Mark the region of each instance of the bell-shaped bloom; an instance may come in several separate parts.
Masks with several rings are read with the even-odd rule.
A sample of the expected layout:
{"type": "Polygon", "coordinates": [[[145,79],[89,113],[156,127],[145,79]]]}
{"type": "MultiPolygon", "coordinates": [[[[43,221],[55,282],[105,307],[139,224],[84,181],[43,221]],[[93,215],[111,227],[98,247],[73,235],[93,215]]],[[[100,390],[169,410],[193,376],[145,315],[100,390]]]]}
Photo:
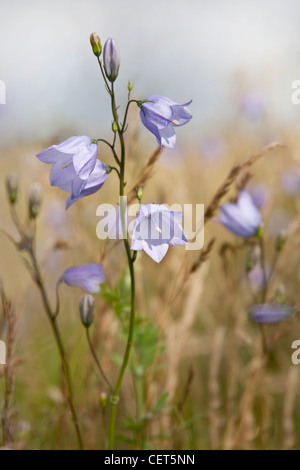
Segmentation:
{"type": "Polygon", "coordinates": [[[260,324],[279,323],[287,320],[292,314],[292,310],[289,306],[280,304],[271,304],[268,303],[264,304],[259,304],[252,307],[249,312],[249,318],[254,322],[260,324]]]}
{"type": "Polygon", "coordinates": [[[161,261],[166,254],[170,245],[177,245],[178,246],[186,244],[188,241],[181,225],[182,219],[182,211],[170,211],[165,205],[153,204],[148,204],[146,205],[142,205],[135,220],[134,225],[131,245],[131,249],[137,251],[144,250],[152,259],[158,263],[161,261]]]}
{"type": "Polygon", "coordinates": [[[102,186],[106,180],[108,175],[107,170],[105,164],[97,160],[94,169],[88,177],[88,178],[84,180],[78,177],[74,177],[72,181],[71,186],[69,190],[70,194],[66,204],[66,210],[75,202],[81,199],[82,197],[90,195],[98,191],[102,186]]]}
{"type": "Polygon", "coordinates": [[[150,132],[154,134],[160,147],[165,146],[165,147],[174,148],[176,141],[176,137],[175,128],[186,124],[191,120],[192,115],[187,106],[191,104],[192,100],[184,104],[179,104],[162,95],[152,95],[144,102],[139,106],[141,107],[140,116],[143,124],[150,132]]]}
{"type": "Polygon", "coordinates": [[[63,282],[70,286],[75,286],[80,287],[84,290],[90,293],[98,293],[100,289],[100,284],[104,282],[106,278],[102,265],[98,263],[89,263],[84,265],[74,266],[69,268],[65,270],[59,282],[63,282]]]}
{"type": "Polygon", "coordinates": [[[115,40],[109,38],[105,43],[103,51],[103,60],[105,72],[108,79],[112,82],[117,78],[119,70],[120,64],[120,53],[119,48],[115,40]]]}
{"type": "Polygon", "coordinates": [[[106,166],[101,162],[97,160],[97,145],[91,142],[90,138],[86,136],[76,136],[70,138],[58,145],[53,145],[36,155],[43,162],[52,165],[50,172],[50,184],[70,193],[70,196],[67,202],[66,208],[70,207],[71,204],[85,196],[96,192],[103,184],[107,177],[106,166]]]}
{"type": "Polygon", "coordinates": [[[220,207],[220,218],[215,220],[220,223],[233,233],[238,236],[246,238],[256,235],[259,227],[261,224],[261,215],[254,203],[250,195],[246,190],[242,190],[236,203],[228,203],[220,207]]]}

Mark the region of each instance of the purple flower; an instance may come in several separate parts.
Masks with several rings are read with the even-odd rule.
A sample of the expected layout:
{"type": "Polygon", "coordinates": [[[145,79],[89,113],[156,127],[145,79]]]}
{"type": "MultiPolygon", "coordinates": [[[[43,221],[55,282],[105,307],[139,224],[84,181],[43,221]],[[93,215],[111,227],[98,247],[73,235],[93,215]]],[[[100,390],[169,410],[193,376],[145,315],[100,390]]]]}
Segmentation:
{"type": "Polygon", "coordinates": [[[249,189],[249,192],[255,205],[258,209],[261,209],[265,207],[269,199],[270,195],[270,191],[268,187],[262,183],[253,183],[249,189]]]}
{"type": "Polygon", "coordinates": [[[97,145],[91,142],[90,138],[86,136],[76,136],[70,138],[58,145],[53,145],[36,155],[43,162],[52,165],[50,172],[50,184],[70,193],[66,206],[67,208],[76,201],[84,197],[97,191],[103,184],[107,177],[106,166],[101,162],[97,160],[97,145]]]}
{"type": "Polygon", "coordinates": [[[175,128],[186,124],[191,120],[192,116],[191,112],[188,110],[187,106],[191,104],[192,100],[184,104],[179,104],[161,95],[153,95],[140,105],[141,109],[140,115],[142,122],[148,130],[154,134],[160,146],[175,148],[176,140],[175,128]]]}
{"type": "Polygon", "coordinates": [[[289,169],[282,174],[281,179],[281,186],[285,193],[290,196],[294,196],[300,193],[300,177],[296,169],[289,169]]]}
{"type": "Polygon", "coordinates": [[[152,259],[158,263],[161,261],[168,251],[169,245],[176,246],[185,245],[188,241],[181,225],[182,219],[182,211],[170,211],[165,205],[153,204],[148,204],[146,205],[142,205],[135,220],[131,245],[131,249],[137,251],[144,250],[152,259]]]}
{"type": "Polygon", "coordinates": [[[81,199],[82,197],[90,195],[98,191],[102,186],[106,180],[108,175],[105,164],[97,160],[96,164],[94,169],[86,180],[82,180],[80,177],[75,177],[72,182],[71,189],[71,193],[67,201],[66,206],[66,210],[75,202],[81,199]]]}
{"type": "Polygon", "coordinates": [[[289,318],[292,313],[292,309],[287,305],[275,304],[258,304],[251,308],[248,315],[251,320],[256,323],[263,324],[273,323],[277,323],[285,321],[289,318]]]}
{"type": "Polygon", "coordinates": [[[265,103],[261,95],[257,93],[253,92],[252,93],[248,93],[244,95],[241,101],[240,108],[241,106],[241,111],[250,118],[254,119],[258,119],[259,118],[264,114],[265,108],[265,103]]]}
{"type": "Polygon", "coordinates": [[[261,215],[254,203],[250,195],[246,190],[241,190],[237,203],[229,203],[220,207],[220,218],[215,220],[225,226],[225,227],[236,235],[241,237],[246,238],[256,235],[256,234],[261,223],[261,215]]]}
{"type": "Polygon", "coordinates": [[[264,287],[265,285],[265,277],[266,275],[266,280],[268,280],[270,276],[271,271],[270,266],[265,267],[266,272],[264,273],[260,263],[259,262],[254,265],[254,266],[248,273],[248,279],[251,286],[253,290],[257,291],[261,291],[264,287]]]}
{"type": "Polygon", "coordinates": [[[65,270],[59,282],[63,282],[70,286],[75,286],[80,287],[86,291],[90,293],[99,293],[99,285],[105,281],[106,277],[101,264],[97,263],[89,263],[84,265],[74,266],[69,268],[65,270]]]}
{"type": "Polygon", "coordinates": [[[108,79],[112,82],[117,78],[119,70],[120,64],[120,55],[119,48],[117,44],[113,39],[109,38],[105,43],[103,51],[103,60],[105,72],[108,79]]]}

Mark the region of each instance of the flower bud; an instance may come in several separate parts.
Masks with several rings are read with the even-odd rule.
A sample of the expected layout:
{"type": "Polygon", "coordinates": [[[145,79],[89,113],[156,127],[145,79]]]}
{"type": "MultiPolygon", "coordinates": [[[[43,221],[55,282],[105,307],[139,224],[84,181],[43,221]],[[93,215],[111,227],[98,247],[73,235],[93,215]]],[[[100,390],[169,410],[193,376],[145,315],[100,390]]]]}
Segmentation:
{"type": "Polygon", "coordinates": [[[32,184],[29,190],[29,195],[28,199],[29,207],[29,212],[30,218],[35,219],[39,213],[42,200],[42,194],[43,196],[42,187],[39,183],[35,183],[33,184],[32,184]]]}
{"type": "Polygon", "coordinates": [[[246,269],[247,273],[248,272],[252,270],[255,265],[261,261],[261,249],[258,245],[251,249],[247,262],[246,269]]]}
{"type": "Polygon", "coordinates": [[[118,132],[118,125],[114,120],[112,123],[112,130],[114,133],[118,132]]]}
{"type": "Polygon", "coordinates": [[[120,64],[120,55],[119,48],[117,44],[113,39],[109,38],[106,42],[104,46],[103,53],[103,59],[105,72],[108,79],[112,82],[114,82],[118,75],[120,64]]]}
{"type": "Polygon", "coordinates": [[[276,302],[277,303],[282,304],[286,302],[286,289],[284,284],[283,283],[279,283],[276,288],[274,298],[276,302]]]}
{"type": "Polygon", "coordinates": [[[136,190],[136,196],[139,201],[142,201],[143,195],[143,191],[142,187],[138,187],[136,190]]]}
{"type": "Polygon", "coordinates": [[[106,398],[108,398],[106,393],[104,392],[102,392],[100,396],[100,405],[104,410],[107,406],[107,403],[108,399],[106,398]]]}
{"type": "Polygon", "coordinates": [[[7,175],[6,180],[6,187],[10,203],[13,204],[16,202],[18,194],[18,178],[16,174],[15,173],[11,173],[7,175]]]}
{"type": "Polygon", "coordinates": [[[131,92],[133,88],[133,84],[132,81],[129,80],[128,83],[128,87],[127,87],[129,92],[131,92]]]}
{"type": "Polygon", "coordinates": [[[83,325],[87,328],[89,328],[93,322],[94,317],[93,313],[94,309],[94,299],[91,295],[87,294],[81,297],[79,307],[81,320],[83,325]]]}
{"type": "Polygon", "coordinates": [[[283,229],[279,234],[276,241],[276,251],[281,251],[286,241],[287,237],[287,231],[283,229]]]}
{"type": "Polygon", "coordinates": [[[100,57],[102,51],[102,47],[100,38],[98,34],[94,33],[93,32],[90,36],[90,42],[92,47],[93,53],[94,53],[96,57],[100,57]]]}

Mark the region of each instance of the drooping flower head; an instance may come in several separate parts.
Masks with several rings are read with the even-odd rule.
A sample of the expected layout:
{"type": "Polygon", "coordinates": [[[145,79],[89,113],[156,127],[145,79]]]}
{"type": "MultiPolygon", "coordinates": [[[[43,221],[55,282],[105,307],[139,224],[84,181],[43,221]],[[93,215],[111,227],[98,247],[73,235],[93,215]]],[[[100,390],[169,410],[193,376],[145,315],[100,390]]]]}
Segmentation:
{"type": "Polygon", "coordinates": [[[246,238],[256,235],[259,227],[261,224],[261,215],[254,203],[250,195],[246,190],[242,190],[236,203],[227,203],[220,207],[220,218],[215,220],[220,223],[233,233],[238,236],[246,238]]]}
{"type": "Polygon", "coordinates": [[[70,286],[75,286],[80,287],[86,291],[90,293],[98,293],[100,284],[104,282],[106,278],[102,265],[98,263],[90,263],[71,267],[64,271],[63,275],[61,277],[60,282],[63,282],[70,286]]]}
{"type": "Polygon", "coordinates": [[[145,102],[141,102],[140,106],[141,108],[140,115],[142,122],[147,129],[154,134],[160,147],[165,146],[165,147],[174,148],[176,141],[176,137],[175,128],[186,124],[191,120],[192,115],[187,106],[191,104],[192,100],[184,104],[179,104],[162,95],[151,95],[145,102]]]}
{"type": "Polygon", "coordinates": [[[144,250],[152,259],[158,263],[161,261],[166,254],[170,245],[177,245],[178,246],[186,244],[188,241],[181,225],[182,219],[182,211],[170,211],[165,205],[155,204],[148,204],[146,205],[142,205],[135,220],[131,245],[131,249],[137,251],[144,250]]]}
{"type": "Polygon", "coordinates": [[[277,323],[285,321],[291,316],[292,310],[289,306],[280,304],[271,304],[268,303],[264,304],[260,304],[256,305],[250,309],[249,314],[249,318],[254,322],[260,324],[264,324],[277,323]]]}
{"type": "Polygon", "coordinates": [[[53,145],[38,154],[37,157],[42,162],[52,165],[50,172],[50,184],[70,193],[66,207],[67,208],[76,201],[87,195],[92,194],[98,190],[103,184],[107,177],[106,166],[97,159],[97,145],[91,142],[90,138],[86,136],[76,136],[70,138],[58,145],[53,145]]]}

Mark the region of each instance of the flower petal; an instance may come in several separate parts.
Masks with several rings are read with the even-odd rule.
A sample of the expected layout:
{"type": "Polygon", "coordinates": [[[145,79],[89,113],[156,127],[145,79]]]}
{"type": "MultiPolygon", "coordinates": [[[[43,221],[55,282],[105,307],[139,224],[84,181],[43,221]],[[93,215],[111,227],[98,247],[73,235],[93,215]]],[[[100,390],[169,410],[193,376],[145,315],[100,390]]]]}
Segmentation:
{"type": "Polygon", "coordinates": [[[161,146],[164,146],[170,148],[174,148],[176,143],[176,135],[173,124],[169,124],[168,126],[163,129],[159,130],[160,137],[159,141],[161,146]]]}
{"type": "Polygon", "coordinates": [[[97,145],[93,143],[87,146],[84,144],[79,144],[73,157],[73,164],[76,172],[79,177],[83,179],[87,179],[94,168],[97,160],[97,145]]]}
{"type": "Polygon", "coordinates": [[[145,240],[142,241],[144,251],[155,261],[158,263],[163,259],[167,252],[169,247],[170,246],[166,243],[161,244],[159,240],[157,241],[153,241],[149,242],[145,240]]]}
{"type": "Polygon", "coordinates": [[[80,287],[88,292],[93,293],[98,293],[100,289],[99,285],[105,281],[106,277],[101,264],[97,263],[90,263],[82,265],[76,266],[71,267],[64,271],[60,281],[65,283],[70,286],[75,286],[80,287]]]}

